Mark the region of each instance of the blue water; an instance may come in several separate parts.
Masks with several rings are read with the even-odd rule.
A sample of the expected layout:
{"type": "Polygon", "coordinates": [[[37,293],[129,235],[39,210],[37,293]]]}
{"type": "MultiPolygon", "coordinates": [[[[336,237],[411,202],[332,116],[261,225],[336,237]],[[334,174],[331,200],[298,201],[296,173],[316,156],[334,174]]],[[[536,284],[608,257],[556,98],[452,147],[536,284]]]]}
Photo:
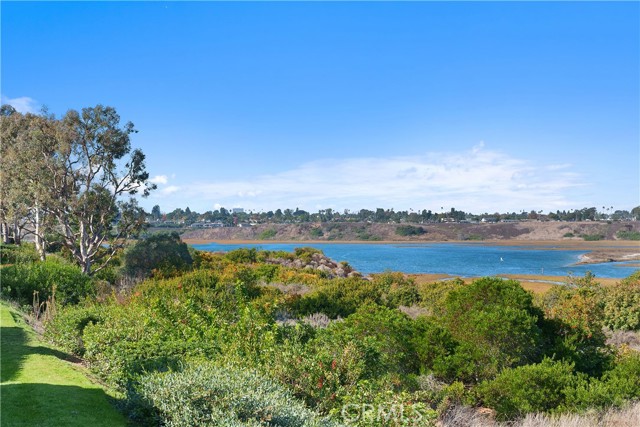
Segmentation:
{"type": "Polygon", "coordinates": [[[297,247],[308,246],[320,249],[329,257],[337,261],[346,261],[354,268],[364,274],[377,273],[390,270],[408,273],[433,273],[448,274],[460,277],[471,277],[492,276],[506,274],[539,274],[561,276],[573,275],[582,276],[588,271],[601,278],[624,278],[638,269],[631,266],[631,262],[623,262],[577,265],[580,255],[588,253],[583,251],[552,250],[541,248],[506,246],[474,245],[447,243],[425,244],[345,244],[340,243],[322,244],[307,244],[302,242],[294,244],[220,244],[216,243],[193,245],[196,249],[215,252],[232,250],[243,247],[253,247],[266,250],[282,250],[290,252],[297,247]]]}

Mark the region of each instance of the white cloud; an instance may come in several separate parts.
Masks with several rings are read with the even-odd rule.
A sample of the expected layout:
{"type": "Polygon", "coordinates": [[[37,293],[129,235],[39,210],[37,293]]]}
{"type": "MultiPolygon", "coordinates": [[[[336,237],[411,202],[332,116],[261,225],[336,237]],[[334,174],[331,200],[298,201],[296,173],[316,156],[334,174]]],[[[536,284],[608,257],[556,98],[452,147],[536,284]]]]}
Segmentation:
{"type": "Polygon", "coordinates": [[[167,196],[175,193],[179,191],[180,191],[181,188],[178,186],[172,185],[161,189],[159,191],[162,196],[167,196]]]}
{"type": "Polygon", "coordinates": [[[36,113],[39,107],[37,103],[33,98],[27,97],[9,98],[3,95],[0,95],[1,104],[8,104],[14,107],[18,112],[23,113],[36,113]]]}
{"type": "Polygon", "coordinates": [[[245,180],[192,183],[183,187],[181,195],[187,200],[207,202],[207,206],[240,206],[254,210],[298,207],[316,211],[318,206],[354,209],[382,207],[397,210],[455,208],[473,212],[513,211],[536,209],[556,209],[563,206],[572,206],[571,190],[582,185],[579,175],[569,172],[569,165],[536,165],[500,152],[487,150],[481,142],[470,150],[459,153],[432,152],[424,155],[386,158],[372,158],[322,159],[303,164],[294,169],[275,174],[251,177],[245,180]]]}
{"type": "Polygon", "coordinates": [[[156,175],[156,176],[148,180],[152,183],[157,184],[167,184],[168,182],[168,177],[165,175],[156,175]]]}

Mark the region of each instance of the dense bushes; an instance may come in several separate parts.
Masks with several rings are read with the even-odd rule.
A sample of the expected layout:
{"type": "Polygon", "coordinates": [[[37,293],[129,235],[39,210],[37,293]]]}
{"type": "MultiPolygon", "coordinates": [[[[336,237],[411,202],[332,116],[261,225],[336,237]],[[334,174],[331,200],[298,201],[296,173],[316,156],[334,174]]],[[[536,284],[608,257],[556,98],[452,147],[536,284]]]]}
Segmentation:
{"type": "Polygon", "coordinates": [[[496,378],[482,383],[478,386],[477,393],[483,404],[496,410],[500,419],[510,419],[523,416],[528,413],[539,412],[545,412],[559,409],[566,403],[567,395],[574,386],[577,380],[572,365],[566,362],[556,361],[549,359],[544,359],[541,363],[528,365],[502,371],[496,378]]]}
{"type": "Polygon", "coordinates": [[[581,237],[586,241],[598,241],[603,240],[605,236],[601,234],[581,234],[580,237],[581,237]]]}
{"type": "Polygon", "coordinates": [[[154,274],[164,277],[170,277],[180,272],[188,270],[194,262],[185,243],[181,242],[179,234],[175,232],[172,233],[162,233],[154,234],[142,240],[138,241],[126,250],[124,256],[124,264],[123,271],[126,275],[134,277],[148,277],[154,274]]]}
{"type": "Polygon", "coordinates": [[[621,230],[616,233],[617,238],[621,239],[622,240],[640,240],[640,231],[621,230]]]}
{"type": "Polygon", "coordinates": [[[621,281],[616,285],[608,289],[604,297],[603,317],[603,322],[606,327],[615,330],[640,330],[640,270],[629,277],[621,281]]]}
{"type": "Polygon", "coordinates": [[[533,412],[564,412],[597,408],[602,409],[614,406],[622,406],[628,401],[640,398],[640,355],[636,353],[629,353],[621,356],[617,363],[600,377],[590,377],[574,370],[573,364],[567,362],[545,359],[540,363],[504,370],[495,379],[481,383],[475,392],[483,404],[496,410],[500,419],[512,419],[533,412]]]}
{"type": "Polygon", "coordinates": [[[66,304],[74,304],[86,297],[94,295],[95,291],[93,280],[88,276],[83,274],[79,267],[75,266],[56,256],[49,256],[46,261],[19,263],[2,268],[2,295],[15,300],[23,305],[32,303],[34,292],[38,292],[39,300],[43,301],[52,295],[53,289],[56,288],[56,298],[59,303],[66,304]]]}
{"type": "MultiPolygon", "coordinates": [[[[275,258],[291,261],[314,258],[318,250],[303,247],[292,254],[243,249],[225,254],[194,254],[194,269],[169,278],[152,277],[125,294],[102,296],[101,300],[62,308],[55,319],[47,325],[47,336],[68,352],[83,356],[95,374],[122,391],[128,390],[129,410],[138,425],[314,425],[325,423],[318,414],[331,416],[331,421],[344,421],[344,405],[399,405],[419,411],[422,422],[456,404],[486,405],[497,410],[499,418],[512,419],[530,411],[559,412],[621,404],[640,397],[640,358],[633,354],[618,355],[604,344],[603,325],[618,329],[635,326],[637,274],[613,288],[602,288],[591,275],[571,279],[567,286],[555,288],[537,301],[516,282],[488,277],[465,284],[460,280],[419,285],[402,274],[389,272],[366,278],[355,277],[330,279],[310,271],[268,262],[275,258]],[[397,309],[415,308],[413,319],[397,309]],[[313,323],[305,319],[312,315],[325,321],[313,323]]],[[[359,416],[352,424],[361,426],[397,424],[359,416]]]]}
{"type": "Polygon", "coordinates": [[[611,360],[611,351],[605,344],[606,338],[602,329],[603,325],[603,296],[606,292],[590,273],[581,278],[572,278],[566,286],[554,287],[544,295],[540,304],[545,314],[544,326],[548,337],[548,347],[547,354],[574,363],[576,370],[591,375],[599,376],[608,366],[611,360]]]}
{"type": "Polygon", "coordinates": [[[325,329],[319,332],[318,340],[328,347],[337,345],[339,349],[349,342],[355,342],[365,353],[365,367],[370,376],[377,376],[390,373],[407,374],[418,372],[418,363],[411,339],[414,333],[414,326],[412,321],[405,315],[399,311],[373,304],[364,304],[354,313],[341,322],[334,322],[325,329]]]}
{"type": "Polygon", "coordinates": [[[459,345],[448,330],[433,318],[421,317],[414,321],[414,332],[411,339],[419,364],[419,369],[421,373],[433,373],[441,378],[450,379],[454,379],[456,374],[455,363],[451,363],[454,355],[459,345]]]}
{"type": "Polygon", "coordinates": [[[261,240],[267,240],[272,239],[277,235],[277,231],[274,229],[267,229],[260,233],[261,234],[257,237],[261,240]]]}
{"type": "Polygon", "coordinates": [[[382,294],[382,289],[371,282],[365,282],[358,278],[350,278],[346,279],[335,279],[319,286],[315,290],[301,298],[292,300],[290,305],[293,312],[300,316],[321,312],[327,315],[331,318],[345,317],[353,313],[362,305],[368,302],[383,304],[382,294]]]}
{"type": "Polygon", "coordinates": [[[90,305],[86,306],[69,306],[58,309],[56,316],[46,324],[45,337],[65,351],[78,356],[83,356],[85,351],[83,339],[83,335],[85,327],[90,324],[96,324],[102,320],[102,308],[97,305],[90,305]]]}
{"type": "Polygon", "coordinates": [[[331,426],[336,424],[322,418],[295,399],[291,395],[282,385],[253,370],[229,366],[220,367],[210,364],[197,364],[178,372],[156,373],[145,376],[133,387],[130,400],[141,403],[135,409],[137,424],[146,423],[171,427],[212,426],[297,426],[331,426]]]}
{"type": "Polygon", "coordinates": [[[408,225],[402,225],[397,227],[396,228],[395,233],[400,236],[417,236],[425,234],[427,232],[423,227],[408,225]]]}
{"type": "Polygon", "coordinates": [[[312,339],[306,343],[298,337],[292,337],[278,345],[278,349],[268,368],[269,372],[282,383],[287,385],[293,391],[294,395],[310,406],[325,413],[340,407],[342,399],[350,394],[359,383],[368,376],[366,365],[368,355],[365,348],[359,343],[352,341],[331,341],[326,339],[312,339]]]}
{"type": "Polygon", "coordinates": [[[542,357],[542,332],[538,324],[542,313],[533,306],[532,297],[515,281],[492,278],[483,278],[449,293],[446,299],[444,313],[442,317],[443,323],[459,344],[456,354],[450,361],[456,377],[465,381],[473,382],[493,377],[504,368],[536,362],[542,357]]]}
{"type": "Polygon", "coordinates": [[[20,245],[6,244],[0,244],[0,264],[5,265],[10,264],[34,262],[38,260],[39,258],[38,254],[33,244],[24,243],[20,245]]]}

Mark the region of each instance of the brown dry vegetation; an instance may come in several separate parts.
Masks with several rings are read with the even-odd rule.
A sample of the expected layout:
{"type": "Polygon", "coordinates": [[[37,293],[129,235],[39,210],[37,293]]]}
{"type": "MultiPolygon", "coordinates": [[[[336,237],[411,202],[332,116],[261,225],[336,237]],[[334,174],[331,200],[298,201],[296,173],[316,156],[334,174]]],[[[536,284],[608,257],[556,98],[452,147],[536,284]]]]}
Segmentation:
{"type": "Polygon", "coordinates": [[[456,407],[451,409],[436,425],[444,427],[566,427],[635,427],[640,426],[640,401],[623,408],[613,408],[601,413],[595,412],[584,414],[564,414],[556,417],[544,414],[528,414],[524,419],[503,423],[496,422],[489,416],[474,408],[464,407],[456,407]]]}

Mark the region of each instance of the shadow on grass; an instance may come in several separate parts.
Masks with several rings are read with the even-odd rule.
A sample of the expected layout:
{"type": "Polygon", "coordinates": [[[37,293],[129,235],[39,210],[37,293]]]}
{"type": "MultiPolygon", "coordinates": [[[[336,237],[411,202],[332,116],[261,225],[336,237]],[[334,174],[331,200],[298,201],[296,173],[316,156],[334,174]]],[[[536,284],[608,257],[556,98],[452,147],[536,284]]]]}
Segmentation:
{"type": "Polygon", "coordinates": [[[0,382],[5,382],[14,380],[21,369],[23,364],[27,357],[34,354],[48,356],[52,356],[65,361],[78,361],[72,356],[63,352],[43,346],[33,345],[28,345],[29,337],[26,331],[20,327],[2,327],[0,335],[0,346],[2,363],[0,367],[0,382]]]}
{"type": "MultiPolygon", "coordinates": [[[[5,383],[12,381],[20,381],[22,371],[29,368],[25,366],[27,359],[33,356],[48,356],[67,361],[78,361],[74,357],[66,353],[45,346],[39,345],[33,334],[28,331],[19,315],[11,313],[17,326],[1,326],[0,331],[0,352],[1,356],[0,373],[0,415],[0,427],[27,426],[45,427],[50,426],[93,426],[118,427],[127,425],[124,416],[115,409],[116,401],[98,387],[83,387],[75,385],[60,385],[43,383],[56,378],[56,368],[49,369],[49,364],[44,359],[36,375],[36,382],[17,383],[5,383]],[[48,378],[42,378],[42,384],[37,379],[40,374],[48,378]]],[[[4,311],[6,307],[0,307],[4,311]]]]}
{"type": "Polygon", "coordinates": [[[2,398],[0,402],[0,427],[8,427],[29,426],[50,427],[84,427],[88,426],[97,427],[115,427],[127,425],[125,417],[115,410],[113,400],[100,388],[85,388],[77,386],[23,383],[5,384],[1,386],[2,398]]]}

